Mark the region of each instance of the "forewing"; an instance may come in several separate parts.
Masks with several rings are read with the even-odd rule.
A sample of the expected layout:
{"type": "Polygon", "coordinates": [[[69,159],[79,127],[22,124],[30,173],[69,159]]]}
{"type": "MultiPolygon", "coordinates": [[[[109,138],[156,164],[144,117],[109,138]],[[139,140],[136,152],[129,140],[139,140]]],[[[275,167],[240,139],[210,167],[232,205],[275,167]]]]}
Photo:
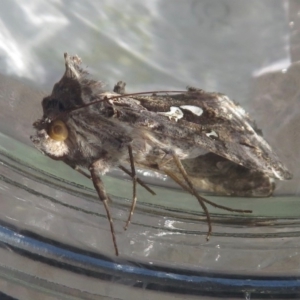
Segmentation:
{"type": "Polygon", "coordinates": [[[210,151],[222,156],[247,168],[257,170],[265,173],[272,177],[284,180],[292,177],[288,170],[280,161],[276,154],[262,136],[261,131],[257,128],[255,123],[244,110],[242,107],[235,103],[226,96],[221,94],[209,94],[208,98],[205,97],[207,93],[194,92],[189,94],[198,100],[200,105],[203,110],[203,118],[201,115],[197,124],[203,124],[203,132],[201,137],[205,141],[204,143],[210,151]]]}
{"type": "Polygon", "coordinates": [[[278,157],[264,139],[260,130],[257,128],[255,123],[241,107],[224,95],[216,93],[208,93],[201,90],[194,90],[183,94],[159,96],[153,95],[150,97],[134,97],[135,101],[139,101],[141,108],[139,112],[127,106],[124,102],[119,106],[120,110],[119,116],[121,121],[130,123],[132,126],[149,130],[157,135],[161,139],[170,137],[176,145],[186,143],[190,145],[194,144],[206,150],[222,156],[231,161],[250,169],[256,170],[267,174],[271,177],[283,180],[288,179],[292,177],[288,170],[280,161],[278,157]],[[177,107],[183,114],[177,119],[172,117],[170,107],[177,107]],[[202,112],[199,116],[196,108],[201,108],[202,112]]]}

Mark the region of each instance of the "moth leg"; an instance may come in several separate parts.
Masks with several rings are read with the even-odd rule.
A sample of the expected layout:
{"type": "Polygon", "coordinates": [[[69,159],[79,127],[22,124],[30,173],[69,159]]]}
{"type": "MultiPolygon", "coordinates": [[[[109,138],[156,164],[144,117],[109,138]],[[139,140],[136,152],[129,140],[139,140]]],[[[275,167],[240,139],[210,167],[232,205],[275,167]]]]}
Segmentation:
{"type": "MultiPolygon", "coordinates": [[[[217,204],[205,198],[203,198],[203,201],[208,204],[214,207],[232,212],[245,213],[252,213],[252,210],[247,210],[235,209],[225,206],[217,204]]],[[[187,186],[173,173],[167,170],[164,170],[165,173],[180,186],[185,190],[190,193],[193,194],[192,190],[187,186]]]]}
{"type": "MultiPolygon", "coordinates": [[[[91,175],[86,172],[76,165],[77,166],[69,165],[71,168],[75,170],[82,175],[91,180],[92,179],[91,175]]],[[[153,195],[155,195],[157,194],[140,179],[137,176],[137,183],[138,183],[143,187],[150,193],[153,195]]],[[[124,172],[130,176],[131,177],[132,177],[132,173],[124,167],[120,165],[118,167],[124,172]]],[[[111,198],[108,196],[109,201],[113,202],[112,201],[111,198]]]]}
{"type": "Polygon", "coordinates": [[[164,158],[168,155],[166,154],[165,153],[164,157],[160,158],[162,159],[162,163],[159,164],[159,167],[162,168],[163,167],[173,160],[173,157],[169,158],[170,159],[166,159],[164,158]]]}
{"type": "Polygon", "coordinates": [[[124,230],[128,230],[127,229],[131,221],[132,216],[136,205],[137,200],[136,189],[137,178],[135,170],[133,155],[132,150],[132,148],[129,144],[128,147],[128,151],[130,160],[131,170],[131,175],[133,182],[133,196],[132,203],[129,215],[127,221],[125,225],[124,230]]]}
{"type": "Polygon", "coordinates": [[[192,193],[191,189],[182,182],[175,174],[168,170],[164,170],[164,173],[168,176],[180,186],[181,186],[183,190],[185,190],[190,193],[192,194],[192,193]]]}
{"type": "Polygon", "coordinates": [[[71,166],[72,168],[82,175],[91,180],[92,179],[91,175],[86,172],[80,168],[76,165],[77,166],[71,166]]]}
{"type": "Polygon", "coordinates": [[[177,156],[177,155],[173,153],[172,155],[175,163],[178,169],[183,177],[189,188],[192,195],[194,195],[197,199],[203,210],[207,218],[208,228],[206,239],[208,241],[212,231],[212,227],[211,222],[210,215],[207,208],[205,204],[205,199],[200,196],[195,189],[186,172],[180,160],[177,156]]]}
{"type": "Polygon", "coordinates": [[[118,256],[119,255],[118,250],[115,233],[114,229],[113,222],[108,205],[108,197],[105,190],[103,183],[99,175],[98,176],[98,172],[96,164],[99,161],[95,161],[97,162],[92,163],[89,169],[91,173],[91,177],[95,188],[98,194],[99,198],[103,203],[106,211],[107,217],[108,221],[109,220],[111,232],[112,237],[116,256],[118,256]]]}
{"type": "MultiPolygon", "coordinates": [[[[74,166],[70,165],[70,167],[71,167],[78,172],[89,179],[92,179],[91,175],[86,172],[77,166],[74,166]]],[[[140,179],[137,177],[136,181],[150,193],[153,195],[155,195],[157,194],[140,179]]],[[[120,165],[118,167],[124,172],[129,175],[129,176],[133,178],[133,176],[131,172],[124,167],[120,165]]],[[[111,198],[107,195],[110,202],[112,202],[111,198]]]]}
{"type": "Polygon", "coordinates": [[[232,212],[245,213],[251,213],[254,211],[250,210],[247,210],[235,209],[225,206],[220,205],[213,202],[209,200],[205,199],[204,198],[204,202],[205,202],[210,205],[216,208],[218,208],[232,212]]]}
{"type": "MultiPolygon", "coordinates": [[[[138,183],[143,187],[150,193],[153,195],[156,195],[156,193],[149,187],[139,178],[137,176],[137,183],[138,183]]],[[[121,165],[117,166],[125,173],[129,175],[131,177],[133,177],[132,173],[127,169],[123,166],[121,165]]]]}
{"type": "MultiPolygon", "coordinates": [[[[92,180],[92,179],[91,175],[86,172],[76,165],[67,164],[70,166],[70,167],[82,175],[91,180],[92,180]]],[[[109,196],[107,195],[109,201],[112,202],[113,202],[109,196]]]]}

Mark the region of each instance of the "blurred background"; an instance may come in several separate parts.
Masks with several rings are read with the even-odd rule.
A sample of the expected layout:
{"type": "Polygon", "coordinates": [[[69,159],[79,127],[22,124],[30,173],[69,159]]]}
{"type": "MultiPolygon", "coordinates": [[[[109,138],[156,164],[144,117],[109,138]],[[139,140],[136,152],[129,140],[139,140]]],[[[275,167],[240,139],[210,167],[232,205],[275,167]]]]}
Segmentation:
{"type": "MultiPolygon", "coordinates": [[[[2,0],[0,15],[0,234],[0,291],[17,299],[142,299],[175,299],[191,299],[198,295],[212,299],[222,296],[258,299],[262,293],[279,293],[273,286],[282,288],[281,293],[299,296],[299,282],[291,280],[299,277],[299,238],[300,118],[299,89],[300,67],[300,3],[295,0],[253,1],[227,0],[146,1],[130,0],[72,1],[2,0]],[[240,103],[257,122],[265,138],[294,175],[293,181],[278,182],[274,197],[262,199],[247,199],[211,197],[214,201],[238,208],[253,209],[253,216],[240,216],[213,209],[214,233],[210,242],[205,241],[205,220],[196,200],[177,189],[156,187],[157,196],[153,197],[142,190],[138,194],[139,203],[132,225],[125,233],[122,228],[128,213],[132,188],[129,180],[105,176],[105,184],[114,201],[112,208],[121,255],[120,260],[114,257],[109,228],[104,211],[89,181],[70,170],[61,163],[51,161],[33,148],[28,136],[34,133],[32,123],[42,116],[41,100],[62,76],[64,68],[63,52],[79,55],[93,77],[106,83],[109,91],[119,79],[127,82],[127,92],[159,90],[182,90],[189,85],[209,91],[221,92],[240,103]],[[213,278],[223,276],[233,280],[215,282],[213,278]],[[267,283],[263,286],[255,276],[263,276],[267,283]],[[275,286],[273,275],[279,280],[275,286]]],[[[140,170],[140,175],[154,183],[167,181],[166,177],[140,170]]]]}

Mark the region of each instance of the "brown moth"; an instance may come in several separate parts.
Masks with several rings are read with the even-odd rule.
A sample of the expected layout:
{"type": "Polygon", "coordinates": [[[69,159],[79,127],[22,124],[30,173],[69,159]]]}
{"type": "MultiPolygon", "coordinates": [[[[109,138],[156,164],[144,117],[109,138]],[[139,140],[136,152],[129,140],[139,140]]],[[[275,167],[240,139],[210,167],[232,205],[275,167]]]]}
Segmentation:
{"type": "Polygon", "coordinates": [[[150,169],[167,174],[184,189],[196,197],[204,211],[208,222],[207,240],[212,232],[210,217],[206,204],[230,211],[245,213],[252,211],[233,209],[216,204],[200,196],[195,188],[199,188],[222,195],[263,197],[271,195],[275,187],[274,179],[285,180],[292,176],[262,136],[262,132],[257,127],[255,123],[241,107],[223,94],[206,92],[200,89],[190,88],[184,92],[161,92],[125,94],[125,83],[119,82],[112,93],[105,91],[101,82],[90,79],[87,72],[80,67],[81,61],[78,56],[64,55],[66,70],[61,80],[55,84],[51,94],[42,100],[43,116],[33,124],[37,134],[30,137],[35,147],[53,159],[62,161],[92,180],[99,197],[104,205],[110,225],[116,255],[119,254],[111,215],[109,209],[107,195],[100,176],[117,166],[133,178],[133,198],[131,210],[125,228],[129,225],[136,202],[136,184],[140,184],[153,194],[155,193],[136,176],[135,166],[150,169]],[[87,168],[91,175],[85,173],[80,167],[87,168]],[[130,171],[123,165],[130,164],[130,171]]]}

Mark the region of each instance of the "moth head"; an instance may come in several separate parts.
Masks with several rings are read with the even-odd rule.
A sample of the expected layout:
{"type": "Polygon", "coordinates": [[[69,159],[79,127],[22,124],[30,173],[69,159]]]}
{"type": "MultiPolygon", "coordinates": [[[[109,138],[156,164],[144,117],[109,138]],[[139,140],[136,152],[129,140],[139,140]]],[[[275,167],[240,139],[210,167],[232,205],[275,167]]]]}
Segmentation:
{"type": "Polygon", "coordinates": [[[67,143],[66,143],[69,133],[67,126],[63,120],[57,120],[51,121],[43,119],[44,120],[39,120],[33,123],[33,126],[36,130],[36,135],[31,136],[30,138],[34,145],[38,149],[45,154],[53,158],[59,159],[63,157],[69,153],[69,148],[67,143]]]}

